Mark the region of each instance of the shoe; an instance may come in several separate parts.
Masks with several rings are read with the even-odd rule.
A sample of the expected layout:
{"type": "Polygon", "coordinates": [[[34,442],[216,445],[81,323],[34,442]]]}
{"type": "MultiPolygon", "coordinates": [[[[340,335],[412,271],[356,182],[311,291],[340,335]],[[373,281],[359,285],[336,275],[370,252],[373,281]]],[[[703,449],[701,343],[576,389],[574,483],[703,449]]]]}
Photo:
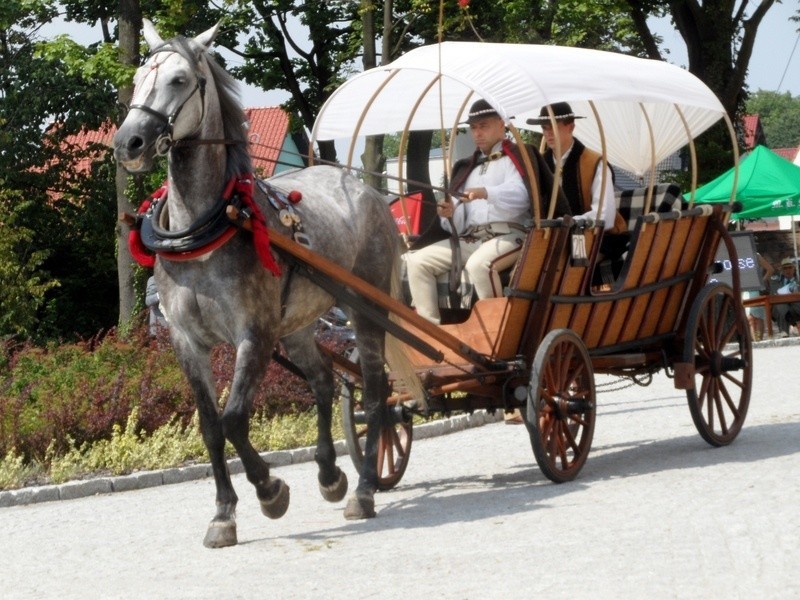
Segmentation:
{"type": "Polygon", "coordinates": [[[779,338],[785,338],[789,337],[789,334],[787,332],[783,331],[781,331],[779,335],[779,338]]]}
{"type": "Polygon", "coordinates": [[[505,413],[504,418],[505,423],[510,425],[517,424],[523,424],[523,418],[521,413],[519,409],[515,409],[512,413],[505,413]]]}

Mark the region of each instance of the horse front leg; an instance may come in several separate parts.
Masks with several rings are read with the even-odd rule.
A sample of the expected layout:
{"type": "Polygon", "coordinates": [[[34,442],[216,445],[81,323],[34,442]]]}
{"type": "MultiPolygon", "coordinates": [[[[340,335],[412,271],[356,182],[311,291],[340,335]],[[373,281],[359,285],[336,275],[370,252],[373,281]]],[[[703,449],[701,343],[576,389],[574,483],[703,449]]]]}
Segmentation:
{"type": "Polygon", "coordinates": [[[183,340],[177,333],[173,333],[173,344],[179,361],[193,392],[198,412],[202,437],[208,453],[216,486],[216,513],[209,525],[203,542],[206,547],[219,548],[237,544],[235,513],[238,498],[233,487],[224,454],[225,439],[218,408],[209,355],[209,348],[200,349],[183,340]]]}
{"type": "Polygon", "coordinates": [[[378,488],[378,449],[380,437],[386,422],[386,401],[389,391],[388,381],[385,369],[385,361],[383,351],[383,336],[367,341],[359,340],[357,331],[357,340],[363,380],[363,395],[362,402],[365,412],[367,427],[364,455],[358,486],[345,507],[344,515],[347,520],[371,518],[376,517],[374,495],[378,488]]]}
{"type": "Polygon", "coordinates": [[[317,444],[315,452],[315,460],[319,466],[318,481],[320,492],[326,501],[335,502],[342,500],[347,492],[348,482],[346,475],[336,464],[336,453],[332,433],[332,409],[334,389],[332,362],[328,356],[320,352],[316,344],[314,333],[315,326],[311,325],[305,329],[281,339],[284,348],[291,361],[303,372],[313,392],[317,411],[317,444]]]}
{"type": "Polygon", "coordinates": [[[225,438],[229,440],[236,450],[242,462],[248,481],[254,485],[260,504],[262,513],[269,518],[276,519],[282,517],[288,508],[290,500],[290,488],[282,479],[270,476],[270,465],[263,460],[250,441],[249,436],[250,415],[255,392],[266,371],[274,340],[262,340],[257,335],[240,342],[237,346],[235,370],[228,401],[222,415],[222,428],[225,438]]]}

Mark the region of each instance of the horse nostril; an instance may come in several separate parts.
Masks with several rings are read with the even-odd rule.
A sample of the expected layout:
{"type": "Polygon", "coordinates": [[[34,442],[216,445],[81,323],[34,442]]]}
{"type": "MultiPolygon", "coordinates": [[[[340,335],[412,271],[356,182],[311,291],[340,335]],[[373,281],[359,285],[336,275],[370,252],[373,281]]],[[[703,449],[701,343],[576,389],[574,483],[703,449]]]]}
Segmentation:
{"type": "Polygon", "coordinates": [[[133,151],[138,150],[144,147],[144,143],[143,139],[139,136],[131,136],[128,142],[127,147],[128,151],[133,151]]]}

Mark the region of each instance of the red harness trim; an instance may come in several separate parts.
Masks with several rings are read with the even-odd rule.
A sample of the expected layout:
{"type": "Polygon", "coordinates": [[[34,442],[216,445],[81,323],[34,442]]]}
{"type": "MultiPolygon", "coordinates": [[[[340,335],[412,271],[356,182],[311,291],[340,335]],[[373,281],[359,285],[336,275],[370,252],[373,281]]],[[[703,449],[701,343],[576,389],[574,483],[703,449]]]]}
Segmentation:
{"type": "MultiPolygon", "coordinates": [[[[227,183],[221,199],[227,204],[235,191],[242,202],[249,210],[252,216],[254,246],[262,265],[276,276],[280,276],[281,270],[271,253],[269,236],[266,221],[260,209],[253,199],[253,179],[251,175],[240,177],[234,177],[227,183]]],[[[156,255],[166,260],[178,262],[192,260],[219,248],[230,240],[237,233],[238,229],[233,223],[221,236],[200,248],[185,252],[163,252],[154,253],[143,245],[138,225],[132,228],[128,237],[128,244],[131,255],[142,266],[152,268],[155,264],[156,255]]],[[[136,213],[143,215],[149,210],[153,203],[162,199],[168,190],[166,182],[142,203],[136,213]]]]}

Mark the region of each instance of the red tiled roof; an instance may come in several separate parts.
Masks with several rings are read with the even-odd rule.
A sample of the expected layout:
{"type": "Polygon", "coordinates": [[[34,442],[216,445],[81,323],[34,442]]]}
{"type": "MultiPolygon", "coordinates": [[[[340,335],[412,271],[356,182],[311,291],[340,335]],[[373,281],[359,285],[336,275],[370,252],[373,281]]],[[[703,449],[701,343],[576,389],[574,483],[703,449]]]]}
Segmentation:
{"type": "Polygon", "coordinates": [[[786,159],[791,162],[794,162],[800,150],[800,148],[795,147],[793,148],[782,148],[772,149],[773,152],[786,159]]]}
{"type": "Polygon", "coordinates": [[[249,129],[250,151],[253,161],[254,168],[259,175],[265,177],[271,176],[275,170],[279,156],[289,129],[289,115],[279,107],[264,107],[262,108],[246,108],[245,113],[250,124],[249,129]]]}
{"type": "MultiPolygon", "coordinates": [[[[745,149],[753,149],[759,142],[759,130],[761,129],[760,118],[758,114],[752,115],[745,115],[742,117],[742,121],[745,149]]],[[[763,137],[763,132],[761,132],[761,136],[763,137]]]]}
{"type": "MultiPolygon", "coordinates": [[[[254,169],[263,177],[267,177],[273,174],[289,128],[289,116],[281,107],[245,108],[245,113],[250,123],[248,135],[251,143],[250,151],[252,155],[254,169]]],[[[113,124],[108,124],[97,130],[83,132],[69,136],[63,141],[66,148],[73,147],[84,149],[89,145],[98,143],[110,147],[117,127],[113,124]]],[[[89,169],[92,158],[81,158],[75,165],[75,172],[84,172],[89,169]]],[[[94,160],[101,157],[95,155],[94,160]]]]}
{"type": "MultiPolygon", "coordinates": [[[[93,144],[101,144],[108,148],[110,147],[117,127],[112,123],[106,123],[97,130],[85,131],[72,135],[66,137],[63,143],[65,148],[75,147],[82,150],[93,144]]],[[[93,156],[82,157],[75,164],[74,169],[76,172],[83,173],[89,170],[92,162],[103,157],[105,151],[98,149],[93,156]]]]}

